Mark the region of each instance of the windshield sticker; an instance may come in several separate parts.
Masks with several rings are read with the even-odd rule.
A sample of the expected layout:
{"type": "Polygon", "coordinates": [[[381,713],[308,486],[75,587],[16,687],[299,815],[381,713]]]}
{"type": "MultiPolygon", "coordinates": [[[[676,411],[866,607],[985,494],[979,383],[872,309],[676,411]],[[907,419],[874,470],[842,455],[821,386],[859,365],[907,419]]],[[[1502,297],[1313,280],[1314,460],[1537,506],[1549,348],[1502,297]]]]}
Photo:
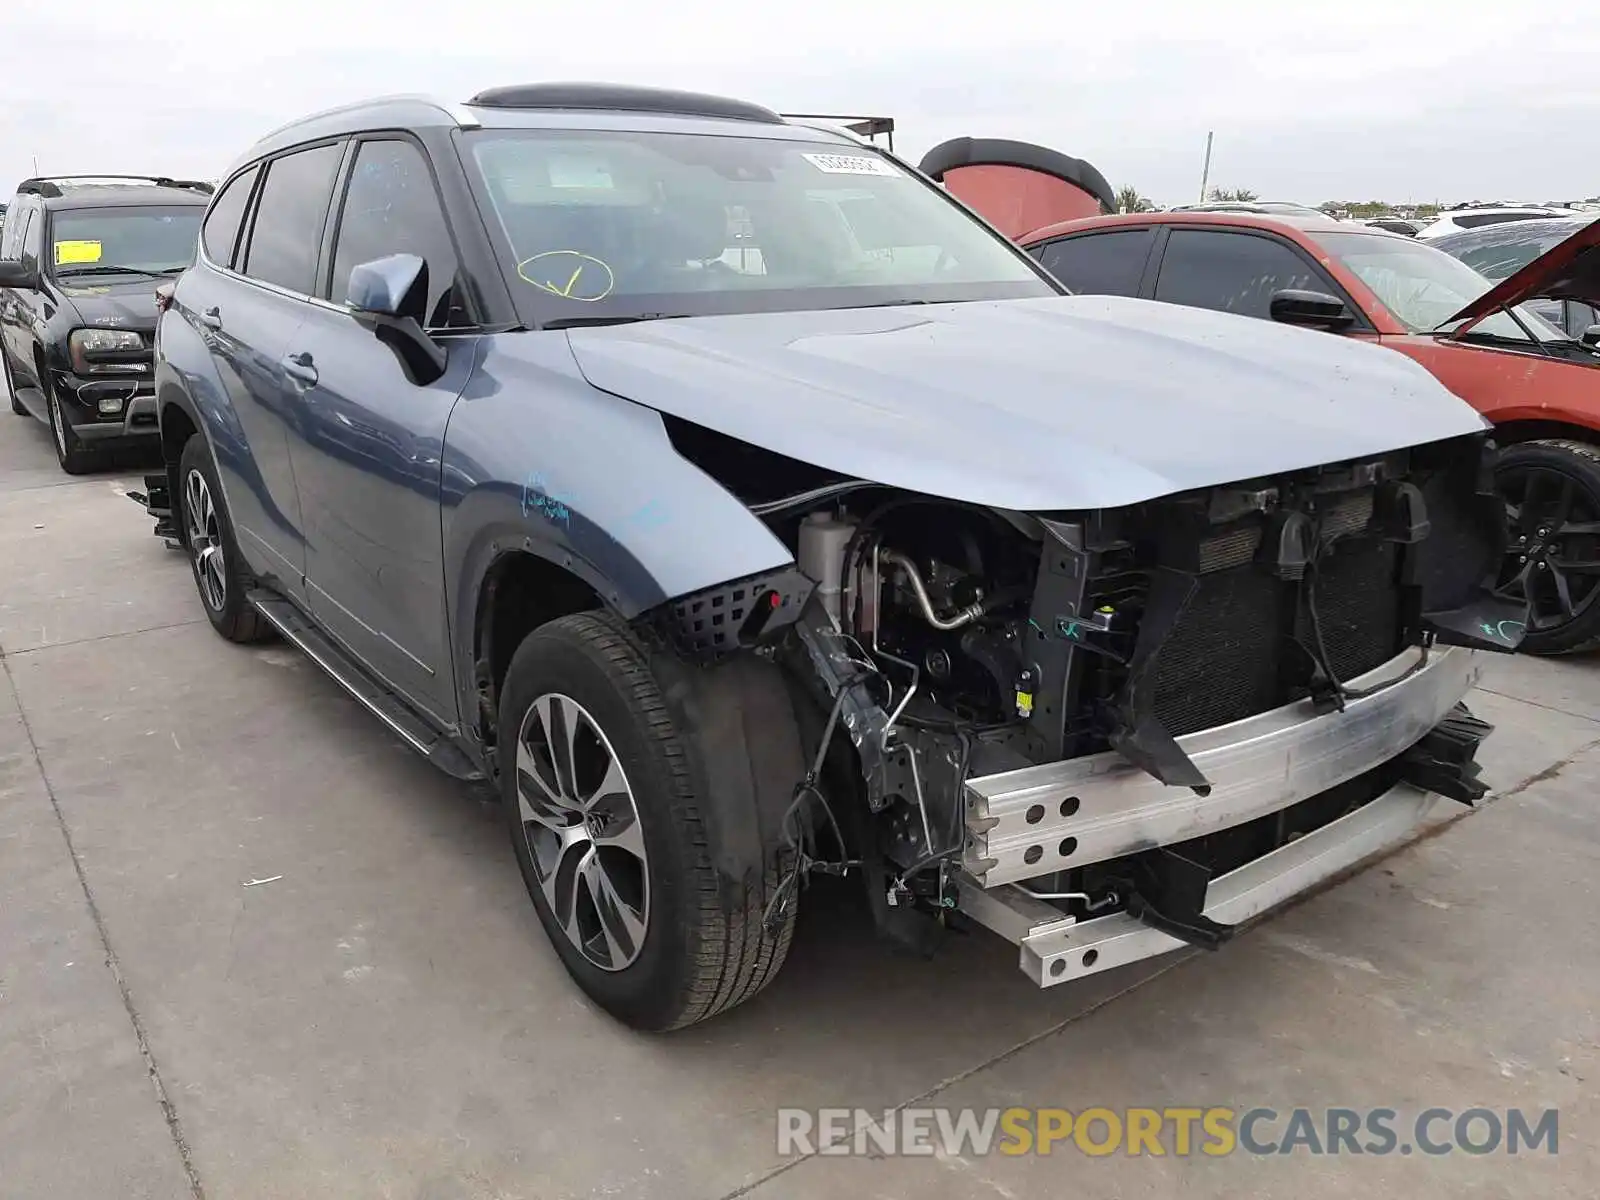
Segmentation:
{"type": "Polygon", "coordinates": [[[602,260],[575,250],[548,250],[518,263],[518,275],[526,282],[558,298],[589,303],[600,301],[610,295],[616,283],[612,269],[602,260]]]}
{"type": "Polygon", "coordinates": [[[576,189],[611,189],[615,186],[607,164],[604,160],[565,157],[548,159],[547,166],[549,180],[551,188],[576,189]]]}
{"type": "Polygon", "coordinates": [[[900,177],[901,172],[883,159],[873,156],[857,156],[816,153],[805,153],[801,156],[822,172],[832,174],[900,177]]]}
{"type": "Polygon", "coordinates": [[[97,240],[67,240],[54,242],[55,263],[59,265],[66,264],[90,264],[99,262],[102,256],[102,243],[97,240]]]}

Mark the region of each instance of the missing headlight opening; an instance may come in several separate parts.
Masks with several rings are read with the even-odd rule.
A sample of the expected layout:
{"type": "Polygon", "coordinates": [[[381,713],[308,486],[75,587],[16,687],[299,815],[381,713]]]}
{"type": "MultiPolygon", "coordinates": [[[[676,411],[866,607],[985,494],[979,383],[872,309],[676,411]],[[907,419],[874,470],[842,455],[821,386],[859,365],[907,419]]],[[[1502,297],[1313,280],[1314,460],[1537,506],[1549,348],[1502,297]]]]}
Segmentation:
{"type": "Polygon", "coordinates": [[[1470,805],[1484,793],[1472,757],[1489,728],[1458,704],[1476,671],[1469,649],[1513,650],[1526,614],[1492,590],[1504,545],[1485,465],[1493,448],[1476,435],[1100,511],[1021,513],[900,492],[857,480],[827,478],[764,452],[696,441],[679,426],[673,440],[745,501],[791,549],[809,595],[785,591],[801,608],[770,621],[761,581],[750,581],[742,646],[781,661],[810,694],[812,770],[797,785],[784,830],[804,830],[780,903],[789,905],[807,872],[861,873],[885,931],[928,949],[948,923],[970,918],[1021,944],[1024,967],[1045,985],[1129,961],[1101,942],[1129,924],[1180,942],[1214,949],[1263,904],[1240,893],[1240,868],[1332,838],[1342,818],[1429,791],[1470,805]]]}

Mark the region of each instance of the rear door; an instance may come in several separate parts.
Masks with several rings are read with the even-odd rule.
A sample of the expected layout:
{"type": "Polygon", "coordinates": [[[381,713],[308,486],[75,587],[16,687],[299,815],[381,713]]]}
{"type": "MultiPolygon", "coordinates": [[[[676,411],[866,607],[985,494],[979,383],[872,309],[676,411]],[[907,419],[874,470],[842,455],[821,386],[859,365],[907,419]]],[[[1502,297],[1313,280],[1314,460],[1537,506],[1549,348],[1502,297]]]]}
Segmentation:
{"type": "Polygon", "coordinates": [[[1077,233],[1028,247],[1028,251],[1055,277],[1075,293],[1138,296],[1156,240],[1156,226],[1146,225],[1077,233]]]}
{"type": "Polygon", "coordinates": [[[457,711],[446,620],[441,516],[442,450],[448,418],[475,365],[477,336],[457,279],[459,259],[427,153],[418,142],[395,133],[357,140],[341,190],[318,299],[288,347],[304,390],[304,420],[291,450],[305,524],[309,603],[316,618],[386,682],[443,726],[456,724],[457,711]],[[444,376],[424,386],[409,381],[394,353],[345,309],[350,271],[361,263],[399,253],[422,256],[428,267],[427,326],[449,354],[444,376]]]}
{"type": "Polygon", "coordinates": [[[287,152],[233,179],[218,197],[201,232],[204,253],[213,270],[188,273],[182,290],[186,314],[206,341],[237,427],[214,439],[218,465],[243,552],[257,572],[289,596],[304,601],[305,544],[298,493],[288,450],[288,430],[300,421],[304,405],[299,382],[285,369],[284,358],[311,305],[325,223],[344,144],[335,141],[287,152]]]}

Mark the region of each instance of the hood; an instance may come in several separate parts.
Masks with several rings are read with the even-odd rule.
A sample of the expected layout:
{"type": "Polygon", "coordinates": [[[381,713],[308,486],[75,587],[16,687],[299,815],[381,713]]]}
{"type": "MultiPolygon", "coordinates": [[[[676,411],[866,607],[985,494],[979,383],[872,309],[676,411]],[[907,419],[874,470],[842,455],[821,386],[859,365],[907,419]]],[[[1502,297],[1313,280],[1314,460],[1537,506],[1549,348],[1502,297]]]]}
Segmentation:
{"type": "Polygon", "coordinates": [[[1443,324],[1464,320],[1469,323],[1454,332],[1457,337],[1484,317],[1505,308],[1538,298],[1580,301],[1600,308],[1600,219],[1596,219],[1544,253],[1464,307],[1443,324]]]}
{"type": "Polygon", "coordinates": [[[160,285],[172,281],[166,277],[110,280],[90,277],[77,280],[58,280],[57,285],[63,298],[75,308],[83,324],[152,334],[156,322],[155,291],[160,285]]]}
{"type": "Polygon", "coordinates": [[[1327,463],[1480,431],[1488,423],[1413,361],[1390,350],[1251,318],[1113,296],[1070,296],[1011,301],[687,318],[567,331],[582,374],[597,388],[766,449],[845,475],[926,494],[1019,510],[1116,507],[1194,488],[1327,463]]]}

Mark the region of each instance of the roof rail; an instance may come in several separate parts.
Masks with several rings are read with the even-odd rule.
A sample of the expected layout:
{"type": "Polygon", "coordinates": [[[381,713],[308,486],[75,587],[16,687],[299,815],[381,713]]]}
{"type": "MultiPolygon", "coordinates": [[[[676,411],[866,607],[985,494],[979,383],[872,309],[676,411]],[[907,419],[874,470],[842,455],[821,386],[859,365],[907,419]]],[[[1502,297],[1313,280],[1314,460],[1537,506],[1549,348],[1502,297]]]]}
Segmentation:
{"type": "Polygon", "coordinates": [[[400,93],[367,98],[320,110],[297,117],[261,134],[253,145],[258,146],[282,134],[325,118],[340,116],[390,104],[411,103],[433,107],[461,129],[479,128],[480,122],[460,104],[441,100],[435,96],[418,93],[400,93]]]}
{"type": "Polygon", "coordinates": [[[61,184],[91,186],[104,183],[144,182],[160,187],[200,191],[208,195],[214,192],[214,185],[206,181],[182,180],[165,176],[132,175],[126,174],[85,174],[35,177],[24,180],[17,188],[18,193],[36,194],[48,198],[60,197],[63,193],[61,184]]]}
{"type": "Polygon", "coordinates": [[[466,102],[471,106],[502,109],[555,109],[641,112],[738,120],[767,124],[783,124],[783,119],[770,109],[742,100],[674,89],[587,82],[551,82],[490,88],[478,93],[466,102]]]}
{"type": "Polygon", "coordinates": [[[799,114],[787,113],[782,115],[784,120],[801,122],[820,121],[840,127],[870,142],[874,142],[877,136],[886,135],[888,149],[893,153],[895,122],[892,117],[824,114],[799,114]]]}

